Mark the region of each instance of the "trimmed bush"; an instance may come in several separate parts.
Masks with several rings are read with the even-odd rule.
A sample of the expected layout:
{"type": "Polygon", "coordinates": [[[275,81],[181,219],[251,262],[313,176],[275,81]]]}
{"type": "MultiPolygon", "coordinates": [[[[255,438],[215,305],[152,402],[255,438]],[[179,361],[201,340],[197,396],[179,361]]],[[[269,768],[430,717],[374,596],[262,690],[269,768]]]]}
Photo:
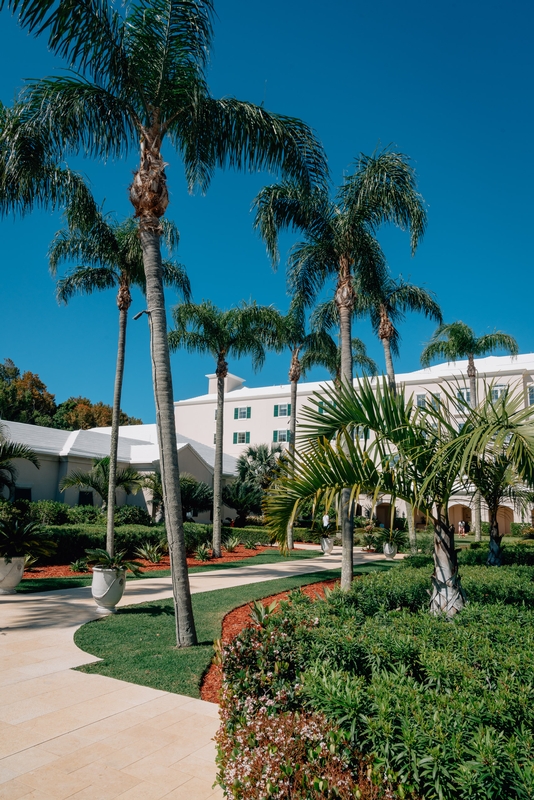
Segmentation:
{"type": "Polygon", "coordinates": [[[76,524],[105,524],[105,517],[103,516],[99,507],[91,506],[74,506],[68,508],[68,522],[76,524]]]}
{"type": "Polygon", "coordinates": [[[61,525],[66,524],[69,520],[69,506],[59,501],[47,500],[42,500],[30,503],[30,513],[33,520],[45,525],[61,525]]]}
{"type": "Polygon", "coordinates": [[[114,517],[116,526],[123,525],[136,525],[151,526],[152,521],[150,516],[146,509],[140,507],[123,505],[125,506],[115,507],[115,515],[114,517]]]}
{"type": "MultiPolygon", "coordinates": [[[[257,790],[246,781],[246,764],[255,763],[252,742],[259,723],[280,731],[293,713],[324,715],[326,728],[342,743],[347,775],[370,774],[378,797],[441,800],[527,799],[534,796],[534,568],[517,566],[494,568],[464,565],[461,578],[472,602],[451,621],[428,614],[428,570],[411,566],[365,576],[355,581],[350,593],[333,592],[325,602],[313,602],[299,592],[292,594],[280,613],[267,614],[260,625],[246,629],[222,651],[224,678],[222,705],[223,725],[217,737],[219,780],[229,797],[241,799],[290,797],[300,800],[315,796],[291,780],[301,770],[316,775],[313,750],[300,754],[286,774],[286,796],[275,786],[257,790]]],[[[265,744],[264,763],[275,757],[278,742],[272,742],[271,751],[265,744]]]]}

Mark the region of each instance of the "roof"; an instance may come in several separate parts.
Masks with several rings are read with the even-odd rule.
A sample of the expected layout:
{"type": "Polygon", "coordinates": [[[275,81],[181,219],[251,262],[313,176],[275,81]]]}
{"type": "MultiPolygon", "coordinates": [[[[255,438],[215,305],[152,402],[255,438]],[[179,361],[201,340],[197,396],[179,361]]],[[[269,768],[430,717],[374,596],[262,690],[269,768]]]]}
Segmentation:
{"type": "MultiPolygon", "coordinates": [[[[534,372],[534,353],[521,354],[516,357],[506,356],[491,356],[476,359],[475,364],[480,377],[494,377],[502,374],[534,372]]],[[[467,360],[460,360],[456,362],[435,364],[429,368],[406,373],[396,373],[396,383],[401,384],[415,384],[444,379],[465,378],[467,370],[467,360]]],[[[282,384],[254,388],[246,387],[233,390],[225,394],[225,399],[229,402],[234,403],[243,402],[248,399],[290,396],[291,384],[282,384]]],[[[174,406],[181,406],[205,403],[217,403],[217,396],[214,392],[175,402],[174,406]]],[[[299,395],[319,391],[324,386],[332,385],[331,379],[317,382],[299,382],[299,395]]],[[[357,384],[358,378],[353,381],[357,384]]]]}

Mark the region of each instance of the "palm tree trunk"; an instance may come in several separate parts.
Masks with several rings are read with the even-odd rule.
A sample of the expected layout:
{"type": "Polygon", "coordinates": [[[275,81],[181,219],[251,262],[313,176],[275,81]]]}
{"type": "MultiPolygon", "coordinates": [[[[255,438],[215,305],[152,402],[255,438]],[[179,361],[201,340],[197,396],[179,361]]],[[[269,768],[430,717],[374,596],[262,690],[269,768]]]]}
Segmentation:
{"type": "Polygon", "coordinates": [[[442,514],[442,508],[437,508],[437,516],[434,520],[434,572],[431,578],[433,589],[430,602],[430,612],[436,615],[443,615],[450,618],[463,609],[465,604],[465,597],[461,586],[454,541],[454,534],[448,525],[448,521],[442,514]]]}
{"type": "MultiPolygon", "coordinates": [[[[291,391],[290,400],[291,404],[289,432],[290,436],[289,451],[290,455],[294,457],[296,444],[295,440],[296,434],[296,406],[297,400],[298,378],[291,380],[291,391]]],[[[287,546],[288,550],[292,550],[294,548],[293,525],[289,522],[287,529],[287,546]]]]}
{"type": "Polygon", "coordinates": [[[117,302],[119,309],[119,333],[112,415],[108,494],[107,507],[106,549],[110,556],[114,556],[114,521],[116,497],[116,481],[121,397],[124,370],[127,316],[128,310],[131,304],[131,296],[127,286],[121,286],[118,293],[117,302]]]}
{"type": "Polygon", "coordinates": [[[496,515],[496,511],[490,511],[490,547],[487,562],[487,566],[502,566],[502,549],[501,547],[502,537],[499,532],[499,528],[496,515]]]}
{"type": "Polygon", "coordinates": [[[179,471],[172,384],[161,266],[160,235],[158,230],[147,230],[141,227],[140,232],[147,291],[147,303],[149,315],[154,388],[160,452],[160,460],[167,536],[169,545],[175,612],[177,647],[193,646],[197,643],[188,576],[179,481],[180,475],[179,471]]]}
{"type": "MultiPolygon", "coordinates": [[[[341,365],[341,379],[342,383],[353,386],[353,366],[351,321],[354,303],[354,292],[350,267],[351,261],[346,257],[341,257],[339,274],[335,300],[339,315],[340,329],[341,365]]],[[[353,548],[354,544],[352,515],[350,505],[351,491],[349,487],[342,489],[341,496],[340,513],[342,548],[341,589],[349,592],[353,577],[353,548]]]]}
{"type": "Polygon", "coordinates": [[[417,537],[414,517],[413,506],[407,501],[405,501],[405,510],[408,528],[410,549],[411,553],[417,553],[417,537]]]}
{"type": "Polygon", "coordinates": [[[227,364],[224,358],[217,364],[217,410],[214,471],[213,486],[213,532],[212,545],[214,558],[220,558],[222,554],[222,485],[223,463],[223,424],[224,402],[224,389],[225,373],[227,373],[227,364]]]}
{"type": "MultiPolygon", "coordinates": [[[[468,369],[467,373],[470,381],[470,403],[472,409],[476,408],[478,400],[477,397],[477,386],[476,371],[473,354],[468,355],[468,369]]],[[[481,496],[479,491],[476,491],[473,498],[474,512],[474,527],[475,541],[481,542],[481,496]]]]}

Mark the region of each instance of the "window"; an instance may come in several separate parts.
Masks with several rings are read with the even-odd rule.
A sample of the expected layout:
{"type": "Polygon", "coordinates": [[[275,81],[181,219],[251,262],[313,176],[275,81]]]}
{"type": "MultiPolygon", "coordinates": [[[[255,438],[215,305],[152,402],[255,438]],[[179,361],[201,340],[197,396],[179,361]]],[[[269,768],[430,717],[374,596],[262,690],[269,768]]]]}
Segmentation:
{"type": "Polygon", "coordinates": [[[235,407],[234,410],[234,419],[238,420],[245,419],[249,419],[251,416],[251,407],[235,407]]]}
{"type": "Polygon", "coordinates": [[[233,444],[250,444],[250,432],[239,431],[241,432],[233,432],[233,444]]]}
{"type": "Polygon", "coordinates": [[[273,443],[281,443],[290,442],[290,431],[286,429],[282,430],[277,430],[273,431],[273,443]]]}
{"type": "Polygon", "coordinates": [[[458,389],[457,394],[458,399],[467,403],[470,403],[471,398],[470,397],[470,389],[466,387],[463,387],[458,389]]]}
{"type": "Polygon", "coordinates": [[[369,432],[370,431],[366,430],[363,426],[355,426],[354,430],[353,431],[353,435],[354,441],[357,437],[360,440],[364,440],[368,438],[369,432]]]}
{"type": "Polygon", "coordinates": [[[438,410],[440,405],[440,393],[433,393],[430,400],[432,407],[434,410],[438,410]]]}
{"type": "Polygon", "coordinates": [[[93,506],[94,504],[93,495],[93,491],[80,491],[78,498],[78,505],[83,506],[93,506]]]}
{"type": "Polygon", "coordinates": [[[534,385],[532,385],[528,387],[528,404],[529,406],[534,405],[534,385]]]}
{"type": "Polygon", "coordinates": [[[291,403],[285,404],[274,405],[274,417],[287,417],[291,415],[291,403]]]}
{"type": "Polygon", "coordinates": [[[425,408],[426,406],[426,395],[424,394],[417,394],[416,397],[416,403],[417,407],[421,408],[425,408]]]}
{"type": "Polygon", "coordinates": [[[27,488],[21,487],[16,486],[14,492],[14,500],[26,500],[31,501],[32,497],[32,492],[31,488],[27,488]]]}
{"type": "Polygon", "coordinates": [[[508,387],[505,385],[494,385],[491,389],[491,398],[494,402],[499,399],[505,395],[508,387]]]}
{"type": "Polygon", "coordinates": [[[464,422],[462,422],[458,424],[458,432],[461,433],[466,423],[464,422]]]}

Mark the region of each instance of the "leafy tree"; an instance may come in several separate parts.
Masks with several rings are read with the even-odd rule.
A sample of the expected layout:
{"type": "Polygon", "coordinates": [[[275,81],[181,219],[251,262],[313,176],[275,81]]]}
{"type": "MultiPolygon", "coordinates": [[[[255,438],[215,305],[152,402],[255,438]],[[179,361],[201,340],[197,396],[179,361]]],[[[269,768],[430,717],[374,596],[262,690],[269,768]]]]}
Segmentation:
{"type": "Polygon", "coordinates": [[[279,457],[282,452],[282,447],[278,444],[260,444],[250,446],[238,457],[236,466],[239,479],[243,482],[256,486],[265,491],[275,477],[277,472],[279,457]]]}
{"type": "Polygon", "coordinates": [[[187,473],[182,473],[180,477],[180,488],[183,508],[185,516],[192,516],[209,510],[213,505],[213,490],[204,482],[197,480],[194,476],[187,473]]]}
{"type": "MultiPolygon", "coordinates": [[[[477,406],[477,387],[475,357],[482,357],[499,350],[505,350],[514,356],[518,354],[519,348],[515,339],[511,336],[500,331],[496,331],[477,338],[471,328],[465,323],[459,321],[453,323],[441,324],[436,330],[421,354],[421,363],[423,367],[429,367],[432,362],[438,358],[443,358],[453,363],[460,359],[468,359],[467,374],[470,384],[470,404],[473,409],[477,406]]],[[[480,495],[475,495],[474,501],[475,517],[475,539],[480,542],[481,536],[481,510],[480,495]]]]}
{"type": "MultiPolygon", "coordinates": [[[[376,239],[376,232],[382,224],[391,222],[410,232],[412,253],[424,232],[426,217],[422,199],[416,190],[415,174],[405,155],[387,150],[371,156],[361,155],[353,173],[347,177],[332,200],[324,188],[311,190],[293,181],[287,181],[263,188],[255,200],[256,215],[255,224],[266,243],[268,252],[274,265],[278,262],[278,236],[281,230],[292,229],[304,234],[304,240],[293,247],[289,261],[289,279],[292,290],[308,304],[313,303],[326,280],[332,277],[336,280],[335,301],[340,325],[341,381],[353,385],[351,324],[355,301],[354,277],[358,278],[360,292],[371,293],[378,277],[386,274],[385,259],[376,239]]],[[[353,570],[353,531],[350,516],[350,493],[344,491],[341,503],[343,558],[341,586],[346,590],[351,586],[353,570]]]]}
{"type": "MultiPolygon", "coordinates": [[[[99,402],[93,404],[89,399],[81,397],[72,397],[59,404],[52,420],[53,426],[65,430],[88,429],[98,427],[110,427],[112,423],[112,406],[99,402]]],[[[121,409],[120,416],[120,425],[135,425],[142,424],[142,420],[126,414],[121,409]]]]}
{"type": "Polygon", "coordinates": [[[262,509],[262,499],[263,493],[261,489],[256,485],[244,482],[240,480],[236,480],[224,486],[222,492],[222,498],[225,505],[237,512],[236,527],[243,527],[246,523],[247,516],[251,513],[260,513],[262,509]]]}
{"type": "MultiPolygon", "coordinates": [[[[145,292],[146,284],[143,266],[143,255],[136,222],[131,218],[119,223],[98,211],[90,219],[74,205],[70,205],[67,210],[68,227],[57,233],[49,250],[49,261],[52,274],[56,275],[59,264],[74,261],[77,265],[57,282],[57,300],[66,304],[75,293],[90,294],[96,291],[117,287],[117,303],[119,314],[119,329],[111,428],[109,494],[107,501],[107,522],[106,549],[110,556],[114,555],[114,498],[120,420],[121,412],[120,407],[124,369],[128,310],[132,302],[131,287],[136,286],[145,292]]],[[[184,268],[172,261],[164,260],[162,266],[164,284],[179,289],[185,301],[191,300],[190,283],[184,268]]],[[[168,221],[163,221],[162,226],[164,241],[169,251],[176,247],[179,237],[176,227],[168,221]]]]}
{"type": "Polygon", "coordinates": [[[5,359],[0,371],[0,417],[6,420],[50,426],[57,407],[54,395],[47,391],[47,387],[37,374],[27,371],[21,375],[19,370],[10,359],[5,359]]]}
{"type": "Polygon", "coordinates": [[[167,532],[169,538],[176,608],[177,645],[193,645],[196,640],[189,589],[179,490],[179,475],[171,375],[161,266],[160,221],[169,203],[162,146],[165,137],[182,157],[188,186],[206,190],[216,167],[275,169],[309,187],[324,182],[326,171],[324,153],[310,129],[297,119],[268,113],[265,108],[231,98],[214,99],[208,91],[206,69],[212,36],[212,0],[130,0],[118,11],[111,4],[66,0],[1,0],[0,5],[17,12],[20,24],[36,34],[48,34],[48,49],[66,58],[71,69],[69,74],[31,83],[25,94],[26,106],[21,115],[23,127],[30,129],[44,119],[49,125],[51,154],[82,150],[89,155],[105,158],[124,155],[130,147],[139,148],[140,163],[129,191],[139,225],[147,290],[157,414],[166,502],[167,532]]]}
{"type": "MultiPolygon", "coordinates": [[[[105,510],[109,495],[110,475],[110,458],[107,456],[103,458],[94,460],[92,468],[89,472],[73,471],[62,479],[59,486],[61,492],[69,488],[74,487],[90,489],[96,492],[102,500],[102,508],[105,510]]],[[[121,487],[127,495],[136,493],[143,485],[143,476],[130,466],[116,472],[116,489],[121,487]]],[[[115,505],[116,499],[114,494],[113,499],[115,505]]]]}
{"type": "Polygon", "coordinates": [[[0,497],[7,488],[10,497],[13,495],[17,476],[17,470],[12,460],[19,459],[24,459],[30,461],[35,467],[40,468],[40,463],[35,452],[30,447],[7,440],[5,433],[5,429],[0,423],[0,497]]]}
{"type": "Polygon", "coordinates": [[[276,344],[280,314],[272,308],[243,303],[239,306],[226,311],[220,310],[208,300],[198,304],[185,304],[176,307],[173,312],[175,327],[169,334],[169,343],[172,351],[182,347],[192,353],[210,353],[216,361],[217,391],[217,411],[213,494],[214,498],[213,513],[213,554],[215,558],[221,557],[222,551],[221,533],[223,445],[224,383],[228,371],[227,358],[239,358],[246,355],[251,355],[253,368],[257,370],[263,365],[265,358],[265,348],[276,344]]]}

